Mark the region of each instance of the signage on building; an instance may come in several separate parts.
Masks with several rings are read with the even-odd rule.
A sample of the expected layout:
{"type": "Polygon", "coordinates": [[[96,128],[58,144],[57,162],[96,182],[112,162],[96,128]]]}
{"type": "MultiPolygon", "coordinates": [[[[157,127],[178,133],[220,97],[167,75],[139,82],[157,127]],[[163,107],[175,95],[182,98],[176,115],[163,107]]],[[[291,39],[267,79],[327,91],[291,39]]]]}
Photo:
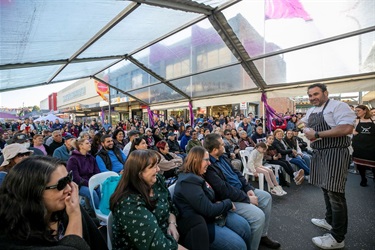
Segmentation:
{"type": "Polygon", "coordinates": [[[128,102],[128,97],[117,97],[115,98],[111,98],[111,104],[115,104],[119,103],[128,102]]]}
{"type": "Polygon", "coordinates": [[[247,110],[247,102],[241,102],[240,105],[240,110],[247,110]]]}
{"type": "Polygon", "coordinates": [[[236,117],[235,116],[240,114],[240,104],[232,104],[232,116],[236,117]]]}
{"type": "Polygon", "coordinates": [[[86,94],[86,87],[83,87],[81,88],[71,92],[70,93],[63,96],[63,101],[64,103],[76,98],[83,96],[86,94]]]}

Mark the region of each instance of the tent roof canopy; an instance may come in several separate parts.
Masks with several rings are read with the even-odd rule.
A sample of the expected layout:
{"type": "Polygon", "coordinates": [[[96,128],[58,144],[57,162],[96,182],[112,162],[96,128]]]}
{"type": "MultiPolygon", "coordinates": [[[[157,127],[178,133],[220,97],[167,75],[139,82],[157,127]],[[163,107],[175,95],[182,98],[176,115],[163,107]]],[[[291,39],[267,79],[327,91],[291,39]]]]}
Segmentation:
{"type": "Polygon", "coordinates": [[[364,1],[320,2],[304,0],[283,1],[271,0],[242,1],[238,0],[139,0],[128,1],[110,0],[63,0],[31,0],[27,1],[0,1],[1,30],[0,49],[0,92],[90,77],[109,85],[115,92],[148,105],[179,100],[192,100],[208,96],[222,94],[277,90],[281,88],[298,88],[312,82],[343,83],[351,92],[358,91],[357,86],[346,83],[360,81],[362,90],[375,91],[375,1],[364,1]]]}

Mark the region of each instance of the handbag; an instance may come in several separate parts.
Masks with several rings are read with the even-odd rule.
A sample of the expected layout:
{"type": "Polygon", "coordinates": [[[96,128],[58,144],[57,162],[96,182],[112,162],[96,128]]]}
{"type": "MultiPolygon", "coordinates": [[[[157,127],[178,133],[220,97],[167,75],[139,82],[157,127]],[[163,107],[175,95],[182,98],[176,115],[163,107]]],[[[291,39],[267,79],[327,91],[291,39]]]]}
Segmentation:
{"type": "Polygon", "coordinates": [[[272,156],[272,157],[278,154],[278,153],[276,149],[268,149],[267,151],[267,155],[272,156]]]}

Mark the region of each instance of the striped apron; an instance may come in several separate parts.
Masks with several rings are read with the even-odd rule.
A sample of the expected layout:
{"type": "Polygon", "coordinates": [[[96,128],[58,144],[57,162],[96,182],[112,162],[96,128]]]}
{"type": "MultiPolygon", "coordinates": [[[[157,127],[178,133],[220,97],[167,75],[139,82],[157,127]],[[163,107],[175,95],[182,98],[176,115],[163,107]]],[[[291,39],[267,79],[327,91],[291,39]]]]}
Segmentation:
{"type": "MultiPolygon", "coordinates": [[[[311,159],[311,164],[310,183],[312,184],[333,192],[345,193],[345,186],[347,177],[348,167],[350,163],[350,155],[348,147],[350,146],[350,138],[346,135],[341,137],[323,138],[321,140],[317,140],[311,143],[311,147],[313,150],[313,155],[311,159]]],[[[308,127],[313,129],[318,132],[323,131],[330,130],[331,128],[324,119],[323,113],[329,101],[328,100],[320,113],[311,113],[308,119],[308,127]]]]}

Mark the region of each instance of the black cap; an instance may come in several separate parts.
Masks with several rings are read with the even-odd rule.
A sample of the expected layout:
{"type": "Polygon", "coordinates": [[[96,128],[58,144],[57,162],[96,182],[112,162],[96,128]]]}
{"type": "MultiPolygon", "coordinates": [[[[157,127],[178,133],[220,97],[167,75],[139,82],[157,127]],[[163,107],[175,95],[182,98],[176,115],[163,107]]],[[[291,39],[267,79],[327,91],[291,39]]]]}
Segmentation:
{"type": "Polygon", "coordinates": [[[66,140],[72,139],[73,138],[77,138],[71,134],[70,135],[69,133],[65,135],[64,138],[66,140]]]}
{"type": "Polygon", "coordinates": [[[130,130],[130,131],[126,134],[130,137],[141,133],[137,130],[130,130]]]}
{"type": "Polygon", "coordinates": [[[27,135],[22,133],[17,133],[19,134],[15,134],[12,139],[13,143],[21,143],[21,144],[30,139],[31,138],[27,135]]]}

